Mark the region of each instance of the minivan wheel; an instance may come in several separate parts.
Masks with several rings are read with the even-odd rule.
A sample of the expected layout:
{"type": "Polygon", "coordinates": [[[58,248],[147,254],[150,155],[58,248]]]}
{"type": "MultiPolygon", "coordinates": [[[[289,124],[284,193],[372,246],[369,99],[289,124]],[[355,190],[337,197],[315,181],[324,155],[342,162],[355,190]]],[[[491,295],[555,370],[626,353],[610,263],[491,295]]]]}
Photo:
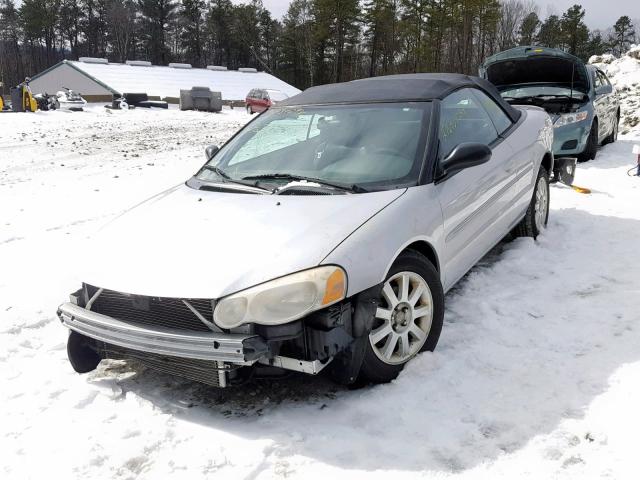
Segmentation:
{"type": "Polygon", "coordinates": [[[534,191],[531,201],[524,217],[512,232],[515,237],[531,237],[535,239],[547,225],[549,210],[550,198],[549,179],[547,171],[544,167],[540,167],[538,174],[534,191]]]}
{"type": "Polygon", "coordinates": [[[247,113],[251,115],[251,114],[255,113],[252,110],[251,106],[249,105],[247,105],[246,109],[247,113]]]}
{"type": "Polygon", "coordinates": [[[589,160],[595,159],[597,154],[598,144],[598,120],[594,118],[585,149],[582,153],[577,156],[579,162],[585,162],[589,160]]]}
{"type": "Polygon", "coordinates": [[[426,257],[412,250],[407,250],[401,254],[391,268],[383,285],[371,331],[370,332],[360,373],[361,380],[378,383],[388,382],[396,378],[407,362],[420,352],[427,350],[432,352],[437,344],[442,327],[444,312],[444,296],[438,273],[426,257]]]}

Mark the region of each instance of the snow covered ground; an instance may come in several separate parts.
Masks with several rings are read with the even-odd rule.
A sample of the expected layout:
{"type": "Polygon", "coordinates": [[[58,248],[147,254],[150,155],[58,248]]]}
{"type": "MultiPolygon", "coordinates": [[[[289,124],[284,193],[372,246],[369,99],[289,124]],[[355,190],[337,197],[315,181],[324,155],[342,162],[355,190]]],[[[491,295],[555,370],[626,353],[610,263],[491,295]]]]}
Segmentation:
{"type": "Polygon", "coordinates": [[[108,112],[98,108],[85,113],[0,114],[0,479],[174,479],[363,478],[397,478],[514,479],[589,478],[636,479],[640,468],[637,435],[640,418],[640,264],[637,253],[640,236],[640,179],[625,175],[632,164],[631,145],[640,141],[638,128],[600,151],[596,160],[579,166],[575,184],[592,188],[592,195],[583,195],[565,187],[553,187],[549,228],[537,242],[524,239],[498,246],[447,297],[445,327],[436,353],[419,355],[393,384],[350,391],[321,378],[297,376],[274,382],[259,381],[238,389],[219,390],[112,361],[84,377],[73,372],[64,352],[67,333],[55,316],[55,309],[77,285],[71,279],[74,265],[92,258],[79,258],[73,243],[130,205],[189,177],[203,161],[204,146],[221,142],[250,118],[241,110],[226,110],[221,114],[169,111],[108,112]]]}

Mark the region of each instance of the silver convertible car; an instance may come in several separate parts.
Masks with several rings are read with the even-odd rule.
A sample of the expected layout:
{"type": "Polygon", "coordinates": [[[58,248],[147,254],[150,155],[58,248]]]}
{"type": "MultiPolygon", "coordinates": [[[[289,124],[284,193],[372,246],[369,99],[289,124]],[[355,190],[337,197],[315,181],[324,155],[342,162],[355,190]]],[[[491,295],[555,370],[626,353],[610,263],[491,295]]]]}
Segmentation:
{"type": "Polygon", "coordinates": [[[546,226],[549,208],[549,172],[553,171],[553,130],[549,116],[540,107],[511,107],[490,83],[478,78],[451,74],[415,74],[382,77],[311,88],[258,116],[221,147],[208,147],[206,163],[191,179],[152,198],[119,216],[91,239],[91,260],[83,261],[82,285],[57,312],[62,323],[69,328],[68,357],[77,372],[93,371],[102,359],[121,359],[141,362],[149,367],[216,386],[238,385],[254,376],[273,376],[292,371],[316,374],[324,370],[340,383],[391,381],[420,352],[435,349],[443,325],[444,295],[479,259],[508,234],[536,237],[546,226]]]}

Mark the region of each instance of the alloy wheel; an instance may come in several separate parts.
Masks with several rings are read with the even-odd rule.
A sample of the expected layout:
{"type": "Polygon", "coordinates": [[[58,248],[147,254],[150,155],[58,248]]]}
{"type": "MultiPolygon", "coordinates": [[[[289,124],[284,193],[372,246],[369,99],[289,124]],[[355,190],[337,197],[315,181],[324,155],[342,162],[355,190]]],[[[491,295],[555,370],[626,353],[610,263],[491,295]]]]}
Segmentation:
{"type": "Polygon", "coordinates": [[[542,176],[538,181],[535,194],[535,203],[534,207],[535,215],[534,214],[536,228],[537,232],[541,232],[546,227],[546,220],[548,215],[549,195],[547,182],[542,176]]]}
{"type": "Polygon", "coordinates": [[[427,283],[419,274],[409,271],[402,271],[389,278],[384,284],[379,305],[376,311],[374,326],[369,336],[370,343],[375,354],[382,362],[392,365],[403,364],[420,351],[427,339],[431,328],[433,317],[433,300],[430,288],[427,283]]]}

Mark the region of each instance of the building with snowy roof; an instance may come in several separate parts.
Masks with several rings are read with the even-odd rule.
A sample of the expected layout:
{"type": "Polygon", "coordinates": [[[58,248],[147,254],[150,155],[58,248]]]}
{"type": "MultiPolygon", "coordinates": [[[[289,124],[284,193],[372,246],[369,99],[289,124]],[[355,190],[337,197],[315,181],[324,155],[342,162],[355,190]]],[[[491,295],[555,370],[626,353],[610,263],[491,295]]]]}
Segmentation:
{"type": "Polygon", "coordinates": [[[33,77],[30,84],[33,92],[54,94],[66,87],[78,92],[89,101],[110,101],[113,95],[120,95],[126,93],[146,93],[150,98],[161,99],[177,103],[180,96],[180,90],[189,90],[193,87],[208,87],[213,91],[220,91],[224,102],[243,101],[249,91],[255,88],[279,90],[290,96],[300,93],[298,89],[270,74],[251,68],[243,68],[232,70],[219,66],[209,66],[205,68],[192,68],[190,64],[172,63],[167,66],[157,66],[145,61],[128,61],[124,63],[110,63],[107,59],[82,57],[77,61],[65,60],[33,77]]]}

